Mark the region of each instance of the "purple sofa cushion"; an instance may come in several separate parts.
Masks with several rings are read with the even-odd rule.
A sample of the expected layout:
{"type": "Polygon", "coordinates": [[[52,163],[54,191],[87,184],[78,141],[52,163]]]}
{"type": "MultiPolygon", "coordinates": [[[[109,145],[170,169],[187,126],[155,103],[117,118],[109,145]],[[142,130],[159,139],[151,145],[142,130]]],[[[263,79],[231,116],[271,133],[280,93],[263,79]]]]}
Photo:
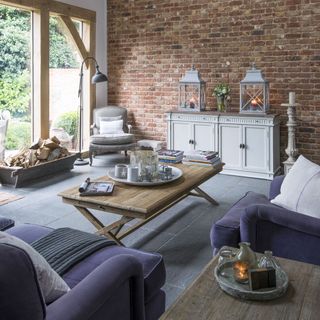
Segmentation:
{"type": "MultiPolygon", "coordinates": [[[[154,296],[153,295],[158,292],[160,288],[164,285],[166,276],[164,263],[160,254],[149,253],[134,249],[118,246],[115,245],[101,249],[80,262],[69,270],[63,277],[67,284],[72,288],[104,262],[114,256],[122,254],[126,254],[134,256],[143,265],[145,303],[154,296]]],[[[23,224],[9,229],[8,232],[29,243],[34,241],[44,236],[53,230],[51,228],[35,225],[23,224]]]]}
{"type": "Polygon", "coordinates": [[[237,247],[240,240],[240,218],[243,213],[248,206],[255,204],[270,204],[268,198],[264,195],[253,192],[248,192],[231,207],[224,217],[223,217],[212,226],[211,233],[210,235],[211,239],[212,248],[216,249],[220,249],[221,247],[226,245],[230,246],[237,247]]]}
{"type": "Polygon", "coordinates": [[[7,244],[0,244],[0,281],[1,285],[0,296],[0,319],[14,320],[15,319],[26,319],[41,320],[45,318],[46,311],[35,269],[29,256],[23,249],[7,244]]]}

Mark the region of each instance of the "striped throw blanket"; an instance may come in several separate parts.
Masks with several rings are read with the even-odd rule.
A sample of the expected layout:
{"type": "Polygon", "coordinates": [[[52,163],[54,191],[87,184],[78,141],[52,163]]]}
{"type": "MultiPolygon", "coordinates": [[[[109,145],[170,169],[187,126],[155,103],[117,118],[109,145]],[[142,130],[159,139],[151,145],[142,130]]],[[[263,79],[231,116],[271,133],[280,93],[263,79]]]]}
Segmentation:
{"type": "Polygon", "coordinates": [[[60,276],[77,263],[90,255],[94,252],[106,246],[115,245],[115,242],[104,237],[69,228],[60,228],[53,231],[47,235],[31,244],[33,248],[39,252],[48,262],[51,266],[60,276]]]}

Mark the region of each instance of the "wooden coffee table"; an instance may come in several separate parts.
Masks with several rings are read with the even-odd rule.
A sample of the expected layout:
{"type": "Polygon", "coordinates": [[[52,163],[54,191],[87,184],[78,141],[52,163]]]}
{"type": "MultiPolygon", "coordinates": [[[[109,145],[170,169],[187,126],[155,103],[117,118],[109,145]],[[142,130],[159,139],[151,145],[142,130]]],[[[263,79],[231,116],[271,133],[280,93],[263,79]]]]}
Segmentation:
{"type": "Polygon", "coordinates": [[[219,288],[214,276],[214,269],[217,264],[217,258],[214,257],[199,276],[165,313],[160,319],[163,320],[184,320],[188,319],[207,320],[220,320],[222,319],[235,320],[245,319],[264,320],[268,319],[273,320],[281,319],[294,320],[320,319],[320,266],[313,265],[286,259],[278,258],[281,266],[287,273],[289,278],[289,286],[287,292],[281,297],[277,299],[263,302],[241,300],[228,295],[219,288]]]}
{"type": "MultiPolygon", "coordinates": [[[[119,244],[122,244],[121,239],[128,235],[189,195],[203,197],[214,205],[219,205],[216,201],[198,187],[203,183],[221,171],[223,167],[223,164],[213,167],[207,167],[194,165],[190,166],[180,164],[175,166],[179,168],[183,171],[183,176],[177,180],[167,184],[149,187],[143,187],[128,185],[121,183],[115,182],[115,188],[112,196],[80,197],[78,190],[79,186],[70,189],[59,193],[65,203],[74,205],[82,215],[88,219],[97,229],[97,233],[104,235],[113,239],[119,244]],[[119,220],[109,225],[105,225],[88,209],[91,209],[118,214],[122,217],[119,220]],[[123,226],[133,219],[137,219],[137,223],[121,233],[123,226]]],[[[96,181],[110,181],[110,177],[101,177],[96,181]]]]}

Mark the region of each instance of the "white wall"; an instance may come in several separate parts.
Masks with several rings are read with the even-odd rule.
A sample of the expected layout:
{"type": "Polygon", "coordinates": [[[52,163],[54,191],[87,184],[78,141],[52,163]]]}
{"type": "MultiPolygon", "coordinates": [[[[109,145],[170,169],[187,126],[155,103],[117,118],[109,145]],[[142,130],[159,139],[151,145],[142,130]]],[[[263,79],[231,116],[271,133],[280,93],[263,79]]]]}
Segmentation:
{"type": "MultiPolygon", "coordinates": [[[[107,32],[106,16],[107,12],[106,3],[107,0],[58,0],[61,2],[96,11],[96,59],[99,65],[101,72],[107,74],[107,46],[106,42],[107,36],[106,32],[107,32]]],[[[101,83],[96,85],[97,99],[97,106],[105,106],[107,102],[107,83],[101,83]]]]}

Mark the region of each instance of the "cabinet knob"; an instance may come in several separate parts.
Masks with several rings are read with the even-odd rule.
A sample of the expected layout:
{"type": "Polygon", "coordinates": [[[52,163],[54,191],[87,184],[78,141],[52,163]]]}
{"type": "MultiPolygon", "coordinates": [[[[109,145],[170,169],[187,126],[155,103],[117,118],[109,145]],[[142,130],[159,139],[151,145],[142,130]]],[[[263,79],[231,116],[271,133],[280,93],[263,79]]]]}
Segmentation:
{"type": "Polygon", "coordinates": [[[245,144],[240,144],[240,148],[243,149],[245,149],[245,144]]]}

